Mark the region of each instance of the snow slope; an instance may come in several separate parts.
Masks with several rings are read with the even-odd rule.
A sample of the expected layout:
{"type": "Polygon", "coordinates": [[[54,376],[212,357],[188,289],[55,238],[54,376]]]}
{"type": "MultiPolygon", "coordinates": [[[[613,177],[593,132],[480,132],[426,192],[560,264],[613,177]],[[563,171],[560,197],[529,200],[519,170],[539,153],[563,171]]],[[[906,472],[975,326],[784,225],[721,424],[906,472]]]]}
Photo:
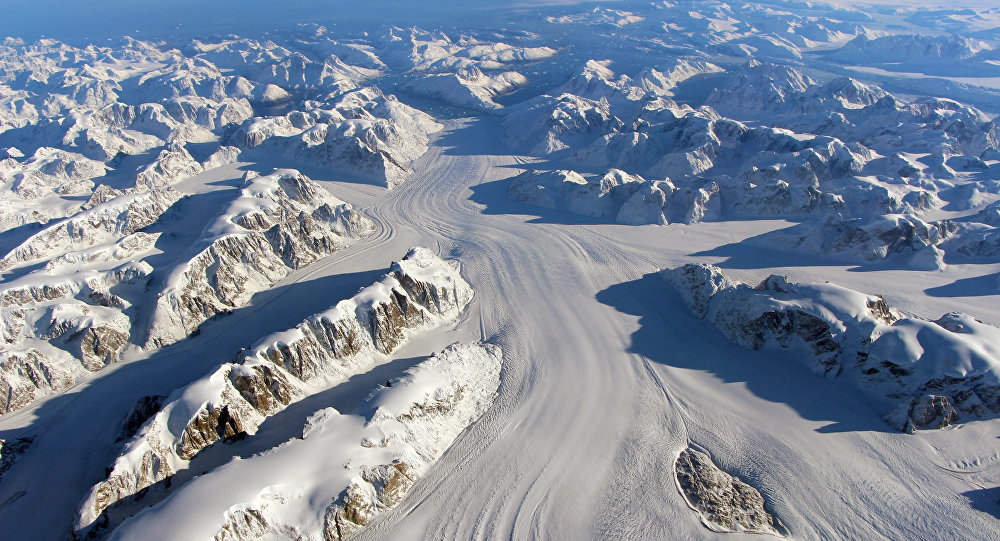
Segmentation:
{"type": "Polygon", "coordinates": [[[384,511],[398,505],[414,482],[421,478],[466,426],[480,417],[490,405],[499,384],[501,353],[496,346],[477,344],[456,344],[420,363],[372,393],[351,415],[329,408],[319,410],[307,420],[300,437],[254,457],[234,461],[192,482],[158,507],[145,511],[117,529],[111,539],[144,538],[150,530],[163,532],[163,539],[187,539],[198,538],[241,539],[271,536],[321,540],[346,538],[384,511]],[[225,497],[207,497],[213,504],[205,506],[206,496],[234,486],[242,487],[237,491],[224,490],[225,497]]]}
{"type": "Polygon", "coordinates": [[[286,331],[278,332],[262,338],[256,347],[237,355],[238,363],[224,364],[212,373],[169,395],[160,411],[153,414],[125,444],[104,482],[96,484],[82,503],[76,529],[86,531],[100,518],[106,526],[117,502],[124,502],[152,485],[167,481],[177,472],[188,467],[191,460],[204,449],[223,439],[253,435],[265,420],[292,403],[324,387],[366,371],[414,336],[454,319],[472,299],[472,291],[453,267],[423,248],[413,248],[383,279],[286,331]]]}
{"type": "MultiPolygon", "coordinates": [[[[158,350],[132,335],[111,363],[0,417],[5,472],[0,483],[0,520],[26,539],[69,538],[81,503],[149,416],[178,403],[172,391],[225,388],[230,375],[260,377],[252,397],[273,414],[236,419],[222,408],[200,410],[201,394],[171,433],[206,443],[168,483],[158,483],[95,535],[251,538],[340,537],[359,539],[731,539],[766,533],[805,539],[979,539],[996,537],[1000,472],[994,394],[1000,265],[996,258],[998,134],[989,89],[941,85],[901,87],[891,75],[861,81],[847,78],[835,52],[859,36],[931,34],[974,20],[980,41],[995,41],[988,10],[935,14],[914,6],[858,10],[819,3],[727,2],[624,4],[613,11],[570,5],[521,10],[485,8],[466,29],[318,25],[257,35],[171,36],[163,42],[126,39],[92,47],[6,39],[0,52],[0,167],[4,205],[14,202],[0,236],[5,255],[68,217],[153,189],[181,194],[164,217],[127,236],[111,234],[36,258],[14,258],[4,271],[4,332],[73,364],[89,329],[130,326],[149,328],[151,298],[215,236],[216,217],[236,200],[274,210],[271,188],[244,195],[244,173],[294,166],[372,223],[371,235],[258,283],[237,304],[158,350]],[[308,334],[298,325],[379,278],[390,263],[416,244],[430,257],[458,260],[475,297],[443,324],[416,334],[348,377],[308,388],[308,362],[286,387],[254,370],[277,363],[232,355],[255,344],[285,360],[279,343],[308,334]],[[404,83],[474,68],[491,77],[514,69],[530,80],[518,94],[491,99],[504,109],[470,118],[434,118],[415,107],[454,116],[441,99],[390,95],[404,83]],[[659,272],[695,263],[714,264],[715,295],[705,320],[659,272]],[[449,411],[458,384],[475,392],[449,411]],[[290,400],[266,402],[273,382],[290,400]],[[429,388],[442,389],[439,400],[423,401],[429,388]]],[[[974,62],[990,66],[992,48],[976,46],[974,62]]],[[[412,306],[378,287],[383,306],[412,306]]]]}

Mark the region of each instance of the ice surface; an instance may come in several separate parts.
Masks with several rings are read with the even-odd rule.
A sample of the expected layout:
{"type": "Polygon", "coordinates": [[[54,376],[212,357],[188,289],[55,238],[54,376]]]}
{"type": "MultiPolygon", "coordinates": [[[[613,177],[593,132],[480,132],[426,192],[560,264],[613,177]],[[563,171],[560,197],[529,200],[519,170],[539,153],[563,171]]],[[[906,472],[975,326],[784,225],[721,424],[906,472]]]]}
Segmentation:
{"type": "Polygon", "coordinates": [[[1000,246],[1000,17],[992,5],[819,2],[624,2],[617,5],[375,2],[337,5],[108,1],[103,9],[9,0],[0,34],[0,413],[0,523],[24,539],[59,539],[81,525],[97,536],[244,539],[324,538],[393,539],[686,539],[766,533],[802,539],[982,539],[997,529],[1000,246]],[[419,249],[383,274],[392,261],[416,244],[419,249]],[[677,490],[680,472],[694,491],[677,490]]]}

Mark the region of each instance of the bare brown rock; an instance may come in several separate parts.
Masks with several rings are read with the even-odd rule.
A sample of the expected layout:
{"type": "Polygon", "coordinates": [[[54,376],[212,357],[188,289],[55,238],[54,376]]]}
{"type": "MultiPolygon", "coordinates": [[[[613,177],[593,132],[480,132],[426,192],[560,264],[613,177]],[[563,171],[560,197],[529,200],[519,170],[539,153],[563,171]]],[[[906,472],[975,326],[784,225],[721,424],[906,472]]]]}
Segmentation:
{"type": "Polygon", "coordinates": [[[376,499],[372,499],[360,485],[352,485],[340,495],[339,499],[327,509],[324,532],[324,539],[328,541],[341,541],[368,524],[375,516],[387,509],[394,507],[400,502],[418,477],[410,465],[405,462],[398,462],[391,464],[387,464],[366,470],[362,477],[376,488],[376,499]]]}
{"type": "Polygon", "coordinates": [[[246,433],[240,413],[236,410],[231,410],[227,404],[220,407],[211,407],[207,406],[199,412],[191,422],[186,426],[177,449],[177,455],[184,460],[191,460],[198,452],[216,441],[246,433]]]}
{"type": "Polygon", "coordinates": [[[49,359],[35,348],[24,352],[11,352],[0,349],[0,413],[7,413],[24,407],[38,397],[65,389],[76,381],[72,373],[49,359]]]}
{"type": "Polygon", "coordinates": [[[682,451],[675,462],[675,472],[679,488],[690,506],[701,514],[703,523],[711,530],[723,532],[741,532],[784,536],[785,529],[778,519],[765,509],[765,501],[758,490],[739,479],[721,470],[708,455],[689,447],[682,451]]]}

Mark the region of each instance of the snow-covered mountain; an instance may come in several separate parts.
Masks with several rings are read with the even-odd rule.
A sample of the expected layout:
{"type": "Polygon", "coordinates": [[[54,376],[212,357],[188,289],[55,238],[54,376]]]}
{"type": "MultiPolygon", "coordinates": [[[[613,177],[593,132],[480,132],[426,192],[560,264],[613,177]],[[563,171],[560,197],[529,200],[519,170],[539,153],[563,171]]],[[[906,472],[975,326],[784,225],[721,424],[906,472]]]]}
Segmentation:
{"type": "Polygon", "coordinates": [[[597,6],[561,2],[340,5],[143,3],[106,11],[41,1],[4,11],[0,34],[0,530],[19,539],[511,539],[694,539],[754,535],[807,539],[985,539],[998,530],[1000,370],[1000,12],[986,5],[846,5],[842,2],[656,1],[597,6]]]}
{"type": "Polygon", "coordinates": [[[200,451],[223,439],[252,436],[266,419],[297,400],[370,369],[414,335],[455,319],[472,298],[472,290],[453,267],[423,248],[414,248],[385,275],[383,279],[290,329],[260,339],[256,346],[237,355],[237,362],[224,364],[212,373],[171,394],[126,443],[104,481],[95,485],[80,507],[76,528],[86,531],[120,519],[124,514],[112,519],[113,511],[130,512],[127,499],[187,468],[200,451]]]}
{"type": "Polygon", "coordinates": [[[749,349],[784,348],[795,350],[803,363],[814,371],[828,377],[845,377],[871,394],[884,395],[887,403],[895,406],[886,417],[900,429],[944,428],[962,417],[993,417],[1000,413],[1000,328],[954,311],[932,321],[903,315],[880,298],[830,284],[789,283],[783,276],[772,275],[755,287],[732,280],[714,266],[691,264],[662,272],[665,279],[677,290],[695,315],[713,324],[730,339],[749,349]]]}
{"type": "Polygon", "coordinates": [[[264,176],[248,174],[233,200],[190,246],[190,257],[180,251],[181,261],[166,263],[156,254],[173,233],[150,230],[182,226],[184,218],[174,211],[181,194],[169,187],[92,197],[83,210],[32,235],[0,260],[0,268],[17,277],[6,281],[0,297],[4,312],[3,364],[0,373],[4,386],[4,413],[23,407],[36,398],[65,389],[87,375],[119,360],[122,352],[130,343],[163,346],[195,332],[204,321],[225,314],[245,304],[253,293],[267,288],[291,271],[346,247],[356,239],[373,234],[375,224],[295,170],[283,170],[264,176]],[[149,297],[156,280],[164,280],[157,297],[149,297]]]}
{"type": "Polygon", "coordinates": [[[113,537],[140,535],[154,524],[175,523],[181,525],[175,536],[241,539],[289,535],[290,531],[306,539],[346,539],[383,512],[399,504],[416,481],[422,477],[466,426],[478,419],[490,406],[498,386],[502,357],[499,347],[482,344],[456,344],[421,362],[375,391],[352,413],[342,413],[333,408],[321,409],[307,419],[298,439],[194,480],[171,499],[123,524],[113,537]],[[204,494],[219,494],[222,489],[225,497],[212,499],[211,510],[199,504],[204,494]],[[286,480],[276,485],[267,479],[276,473],[286,480]],[[224,491],[235,482],[242,487],[239,491],[224,491]],[[225,515],[220,526],[213,511],[225,515]]]}
{"type": "Polygon", "coordinates": [[[193,257],[171,271],[157,299],[146,344],[158,346],[168,344],[193,332],[206,320],[244,305],[255,292],[265,289],[288,273],[344,248],[353,240],[371,235],[376,227],[371,221],[296,170],[280,170],[265,176],[247,174],[236,196],[206,228],[192,247],[193,257]]]}

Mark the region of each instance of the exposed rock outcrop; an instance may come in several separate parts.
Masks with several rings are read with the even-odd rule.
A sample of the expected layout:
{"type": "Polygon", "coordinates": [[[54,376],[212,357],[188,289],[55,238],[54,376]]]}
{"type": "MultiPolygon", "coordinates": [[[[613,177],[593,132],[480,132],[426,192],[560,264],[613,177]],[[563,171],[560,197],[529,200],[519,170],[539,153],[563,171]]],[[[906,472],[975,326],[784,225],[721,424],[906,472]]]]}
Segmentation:
{"type": "Polygon", "coordinates": [[[290,272],[345,247],[355,239],[369,235],[374,231],[374,224],[351,206],[335,198],[314,182],[294,170],[280,170],[266,176],[248,177],[238,195],[206,230],[199,244],[205,246],[187,263],[174,270],[158,300],[147,340],[149,346],[167,345],[193,332],[205,321],[216,315],[243,306],[253,294],[266,288],[290,272]]]}
{"type": "Polygon", "coordinates": [[[887,404],[886,420],[899,429],[941,428],[962,419],[1000,416],[1000,333],[1000,329],[960,313],[949,313],[934,321],[904,316],[880,298],[830,284],[791,283],[781,276],[771,276],[756,287],[733,281],[712,265],[690,264],[661,272],[697,316],[710,322],[736,343],[751,349],[781,348],[801,352],[799,356],[811,369],[829,377],[845,377],[887,404]]]}
{"type": "Polygon", "coordinates": [[[752,244],[800,252],[805,252],[857,263],[880,263],[900,265],[916,269],[937,270],[945,267],[944,257],[945,253],[940,246],[960,230],[960,225],[947,221],[929,223],[909,215],[882,215],[866,219],[856,218],[846,218],[839,214],[828,217],[825,221],[776,232],[753,239],[752,244]]]}
{"type": "MultiPolygon", "coordinates": [[[[47,283],[30,276],[24,283],[0,290],[0,369],[0,414],[20,409],[36,399],[63,390],[93,372],[119,360],[122,353],[129,343],[132,321],[126,311],[131,305],[110,290],[118,286],[131,287],[145,283],[151,270],[148,264],[128,262],[104,271],[87,272],[85,278],[58,276],[47,283]]],[[[68,256],[67,261],[76,259],[68,256]]]]}
{"type": "Polygon", "coordinates": [[[7,413],[25,407],[37,398],[68,388],[76,381],[76,375],[68,362],[55,361],[37,349],[32,348],[24,351],[12,351],[0,348],[0,413],[7,413]]]}
{"type": "Polygon", "coordinates": [[[91,371],[95,371],[118,360],[121,351],[126,345],[129,337],[130,323],[129,318],[117,309],[80,303],[66,302],[52,306],[49,311],[48,327],[45,333],[41,334],[40,338],[52,340],[69,351],[80,360],[85,368],[91,371]]]}
{"type": "Polygon", "coordinates": [[[0,481],[2,481],[4,474],[10,470],[20,455],[26,451],[33,441],[33,437],[21,437],[23,438],[10,439],[4,440],[0,439],[0,481]]]}
{"type": "Polygon", "coordinates": [[[115,442],[132,438],[146,421],[159,411],[167,396],[159,395],[148,395],[140,398],[126,416],[122,424],[121,432],[115,442]]]}
{"type": "Polygon", "coordinates": [[[720,469],[707,454],[689,447],[681,452],[675,463],[675,473],[679,489],[690,507],[699,512],[706,527],[716,532],[736,532],[772,535],[782,537],[786,534],[786,529],[777,518],[766,510],[764,498],[758,490],[736,477],[720,469]]]}
{"type": "Polygon", "coordinates": [[[898,424],[902,424],[902,430],[911,433],[918,429],[940,429],[960,421],[960,416],[948,397],[928,394],[905,402],[888,418],[898,424]]]}

